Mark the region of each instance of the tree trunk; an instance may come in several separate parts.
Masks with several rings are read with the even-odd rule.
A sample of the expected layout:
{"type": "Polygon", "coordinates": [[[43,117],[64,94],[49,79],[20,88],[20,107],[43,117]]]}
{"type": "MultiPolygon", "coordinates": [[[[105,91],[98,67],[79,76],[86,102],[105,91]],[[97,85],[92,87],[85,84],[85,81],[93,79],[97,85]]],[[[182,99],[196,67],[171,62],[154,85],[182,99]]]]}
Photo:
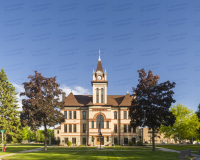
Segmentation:
{"type": "Polygon", "coordinates": [[[152,147],[152,151],[156,151],[155,148],[154,135],[154,128],[152,128],[152,140],[153,146],[152,147]]]}
{"type": "Polygon", "coordinates": [[[181,143],[180,134],[179,137],[179,147],[181,147],[181,143]]]}
{"type": "Polygon", "coordinates": [[[47,151],[47,131],[46,124],[44,125],[45,131],[44,130],[45,139],[45,151],[47,151]]]}

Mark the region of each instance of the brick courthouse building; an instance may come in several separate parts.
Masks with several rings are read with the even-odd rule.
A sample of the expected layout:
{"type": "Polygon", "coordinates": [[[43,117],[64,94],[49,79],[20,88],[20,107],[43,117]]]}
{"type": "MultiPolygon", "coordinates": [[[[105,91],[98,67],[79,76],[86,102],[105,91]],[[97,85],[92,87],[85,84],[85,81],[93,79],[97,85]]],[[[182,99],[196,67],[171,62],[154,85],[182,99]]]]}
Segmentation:
{"type": "Polygon", "coordinates": [[[92,79],[91,83],[93,88],[93,95],[75,95],[71,92],[68,96],[63,95],[63,99],[65,103],[65,108],[61,111],[65,116],[66,121],[60,125],[62,126],[55,128],[54,132],[56,139],[60,139],[61,145],[65,145],[67,141],[71,141],[73,145],[79,145],[83,144],[92,145],[100,145],[100,140],[102,145],[123,144],[127,145],[129,141],[137,142],[139,139],[139,128],[132,128],[130,125],[129,111],[129,107],[133,98],[127,91],[127,95],[107,95],[107,89],[108,85],[107,74],[106,69],[104,72],[102,66],[100,56],[100,52],[96,72],[93,69],[92,79]],[[102,136],[100,139],[99,132],[99,127],[101,131],[102,136]]]}

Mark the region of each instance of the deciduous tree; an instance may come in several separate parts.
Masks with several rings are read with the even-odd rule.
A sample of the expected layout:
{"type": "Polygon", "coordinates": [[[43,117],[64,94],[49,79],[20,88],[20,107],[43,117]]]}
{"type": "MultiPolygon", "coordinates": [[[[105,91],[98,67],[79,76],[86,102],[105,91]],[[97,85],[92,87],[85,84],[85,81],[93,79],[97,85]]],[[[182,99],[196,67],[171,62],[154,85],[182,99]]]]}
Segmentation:
{"type": "Polygon", "coordinates": [[[175,124],[174,122],[173,126],[161,126],[160,131],[161,133],[165,133],[165,137],[169,137],[172,136],[175,138],[179,139],[179,145],[182,139],[186,139],[192,137],[196,137],[197,135],[197,129],[199,129],[200,125],[200,124],[199,120],[197,116],[192,110],[187,108],[186,106],[182,105],[180,103],[175,106],[171,107],[171,113],[176,117],[175,124]]]}
{"type": "Polygon", "coordinates": [[[138,126],[144,127],[146,126],[150,129],[152,129],[152,133],[153,151],[155,151],[155,141],[154,143],[155,131],[159,128],[161,124],[166,125],[173,125],[175,118],[169,110],[171,103],[175,102],[175,101],[172,97],[174,93],[171,89],[175,87],[175,83],[170,83],[169,81],[162,83],[158,84],[159,77],[157,74],[155,77],[150,69],[147,76],[143,68],[142,70],[138,70],[139,76],[139,80],[138,78],[139,83],[136,88],[133,88],[134,95],[133,93],[134,98],[132,102],[132,106],[130,107],[131,125],[135,127],[138,126]]]}
{"type": "Polygon", "coordinates": [[[42,126],[44,126],[45,143],[45,152],[47,149],[47,127],[52,127],[59,123],[64,122],[64,116],[60,111],[64,106],[64,102],[59,102],[59,95],[63,92],[61,91],[63,90],[59,89],[59,84],[56,83],[56,77],[50,78],[46,78],[36,71],[35,70],[35,75],[31,75],[29,76],[30,82],[27,82],[23,83],[25,91],[20,94],[21,96],[25,96],[28,98],[22,100],[22,105],[23,110],[20,117],[21,121],[24,126],[29,125],[31,130],[35,130],[42,126]]]}

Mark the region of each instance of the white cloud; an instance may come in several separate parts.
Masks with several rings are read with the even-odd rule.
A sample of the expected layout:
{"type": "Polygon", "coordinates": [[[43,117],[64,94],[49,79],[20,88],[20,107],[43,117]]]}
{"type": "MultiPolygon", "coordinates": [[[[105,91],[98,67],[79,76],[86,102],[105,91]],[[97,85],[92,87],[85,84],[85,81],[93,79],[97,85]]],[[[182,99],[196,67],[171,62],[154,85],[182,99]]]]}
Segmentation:
{"type": "Polygon", "coordinates": [[[25,91],[23,85],[19,85],[15,83],[13,83],[11,84],[15,87],[16,91],[17,93],[18,91],[17,97],[18,103],[18,107],[20,107],[19,110],[22,111],[22,99],[26,98],[23,96],[20,97],[20,92],[24,92],[25,91]]]}
{"type": "MultiPolygon", "coordinates": [[[[90,94],[89,90],[84,88],[80,86],[76,86],[72,88],[72,93],[75,95],[89,95],[90,94]]],[[[71,88],[65,85],[61,85],[60,88],[67,94],[65,95],[69,95],[71,92],[71,88]]]]}

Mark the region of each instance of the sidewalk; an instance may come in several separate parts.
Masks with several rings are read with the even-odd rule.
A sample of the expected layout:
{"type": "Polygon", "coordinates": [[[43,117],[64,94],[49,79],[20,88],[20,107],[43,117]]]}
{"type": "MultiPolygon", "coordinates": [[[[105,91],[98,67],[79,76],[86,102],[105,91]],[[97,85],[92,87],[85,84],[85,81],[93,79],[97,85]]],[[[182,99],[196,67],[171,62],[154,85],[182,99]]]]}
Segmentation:
{"type": "Polygon", "coordinates": [[[0,156],[0,160],[2,160],[2,158],[9,156],[16,155],[17,154],[31,152],[35,152],[41,150],[43,148],[36,148],[34,149],[22,151],[20,151],[16,153],[14,153],[3,155],[0,156]]]}
{"type": "MultiPolygon", "coordinates": [[[[159,147],[155,147],[162,151],[166,151],[171,152],[180,153],[180,151],[170,149],[159,147]]],[[[200,160],[200,155],[195,154],[191,153],[191,155],[196,157],[198,157],[193,160],[200,160]]]]}

